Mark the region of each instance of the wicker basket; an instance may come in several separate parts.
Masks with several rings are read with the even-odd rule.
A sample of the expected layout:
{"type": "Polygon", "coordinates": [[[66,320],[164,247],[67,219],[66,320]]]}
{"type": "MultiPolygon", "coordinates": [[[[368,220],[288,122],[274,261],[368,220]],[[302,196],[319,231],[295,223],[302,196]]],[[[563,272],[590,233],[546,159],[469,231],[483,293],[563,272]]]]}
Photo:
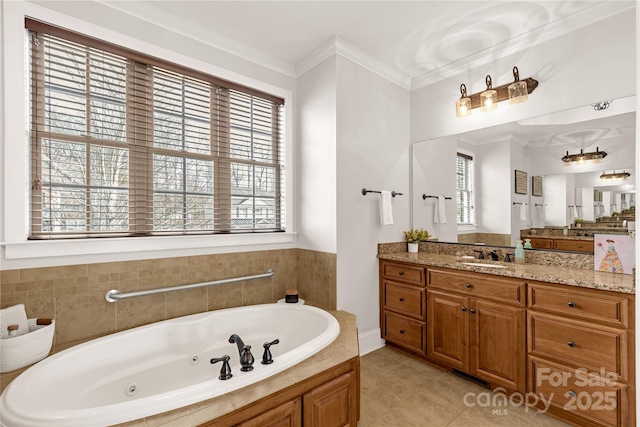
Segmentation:
{"type": "Polygon", "coordinates": [[[53,319],[49,325],[37,325],[37,319],[28,319],[29,333],[15,337],[0,339],[0,373],[13,371],[37,362],[43,359],[49,354],[52,345],[55,327],[55,322],[53,319]]]}

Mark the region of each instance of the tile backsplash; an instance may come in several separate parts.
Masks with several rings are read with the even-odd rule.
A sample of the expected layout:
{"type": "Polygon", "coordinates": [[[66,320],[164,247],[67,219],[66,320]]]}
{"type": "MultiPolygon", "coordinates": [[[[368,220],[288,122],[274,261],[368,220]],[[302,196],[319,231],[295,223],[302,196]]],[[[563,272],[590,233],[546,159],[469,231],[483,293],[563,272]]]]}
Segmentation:
{"type": "Polygon", "coordinates": [[[300,297],[310,304],[332,310],[336,308],[336,254],[297,249],[277,250],[192,256],[146,260],[100,263],[0,271],[0,308],[20,303],[25,303],[28,318],[43,317],[56,319],[55,343],[61,344],[107,334],[162,320],[211,310],[256,304],[274,302],[284,297],[286,289],[299,289],[300,297]],[[105,293],[111,289],[127,292],[195,283],[264,273],[273,268],[277,274],[272,278],[248,281],[122,300],[112,304],[105,300],[105,293]]]}

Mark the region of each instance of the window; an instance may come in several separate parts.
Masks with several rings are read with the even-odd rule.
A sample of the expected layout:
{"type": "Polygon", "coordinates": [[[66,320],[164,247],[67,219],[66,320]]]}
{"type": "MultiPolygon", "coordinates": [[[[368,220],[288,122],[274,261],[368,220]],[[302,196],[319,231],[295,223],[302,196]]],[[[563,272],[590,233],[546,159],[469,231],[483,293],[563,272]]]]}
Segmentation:
{"type": "Polygon", "coordinates": [[[473,170],[473,157],[467,154],[457,153],[457,165],[456,169],[457,177],[457,223],[462,224],[469,225],[475,222],[473,202],[473,179],[474,175],[473,170]]]}
{"type": "Polygon", "coordinates": [[[30,64],[31,118],[31,170],[33,181],[31,196],[31,238],[43,238],[244,232],[253,231],[283,231],[285,222],[282,170],[284,161],[282,129],[284,101],[279,98],[139,53],[27,19],[31,40],[30,64]]]}

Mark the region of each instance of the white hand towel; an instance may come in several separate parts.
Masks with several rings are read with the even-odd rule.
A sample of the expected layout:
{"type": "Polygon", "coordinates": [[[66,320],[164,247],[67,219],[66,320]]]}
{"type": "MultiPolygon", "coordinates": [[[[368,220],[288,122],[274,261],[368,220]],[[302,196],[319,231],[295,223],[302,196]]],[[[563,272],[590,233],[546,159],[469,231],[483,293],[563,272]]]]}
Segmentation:
{"type": "Polygon", "coordinates": [[[573,221],[576,217],[576,210],[575,206],[570,206],[570,221],[573,222],[573,221]]]}
{"type": "Polygon", "coordinates": [[[381,191],[380,202],[380,215],[381,225],[393,225],[392,199],[392,195],[390,191],[381,191]]]}
{"type": "Polygon", "coordinates": [[[545,206],[543,203],[541,206],[541,218],[542,220],[546,220],[546,217],[545,206]]]}
{"type": "Polygon", "coordinates": [[[446,216],[445,201],[445,196],[438,196],[435,207],[434,212],[434,223],[446,224],[447,222],[446,216]]]}
{"type": "Polygon", "coordinates": [[[29,332],[29,327],[24,304],[16,304],[18,305],[11,306],[4,309],[0,309],[0,338],[9,338],[8,326],[15,324],[19,326],[15,335],[16,336],[23,335],[29,332]]]}
{"type": "Polygon", "coordinates": [[[520,214],[519,216],[521,221],[527,221],[526,203],[521,203],[520,206],[520,214]]]}
{"type": "Polygon", "coordinates": [[[577,214],[577,218],[582,218],[582,206],[577,206],[576,209],[577,214]]]}
{"type": "Polygon", "coordinates": [[[601,204],[599,207],[599,209],[600,215],[604,215],[605,210],[604,208],[604,204],[601,204]]]}

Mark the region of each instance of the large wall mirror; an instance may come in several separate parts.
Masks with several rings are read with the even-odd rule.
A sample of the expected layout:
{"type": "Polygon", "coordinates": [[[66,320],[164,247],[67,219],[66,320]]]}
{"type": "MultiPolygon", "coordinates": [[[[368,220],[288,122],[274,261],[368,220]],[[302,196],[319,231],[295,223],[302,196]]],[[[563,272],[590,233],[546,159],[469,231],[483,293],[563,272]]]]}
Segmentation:
{"type": "Polygon", "coordinates": [[[414,228],[425,228],[440,242],[477,243],[499,246],[514,246],[522,229],[541,228],[562,228],[574,223],[577,216],[587,223],[635,205],[635,131],[636,127],[635,96],[612,101],[607,108],[592,105],[456,135],[415,143],[413,147],[412,184],[412,224],[414,228]],[[566,154],[579,154],[581,150],[585,153],[603,151],[608,154],[599,162],[588,161],[583,164],[565,165],[562,159],[566,154]],[[601,175],[627,171],[629,175],[625,181],[602,181],[601,175]],[[444,202],[445,221],[435,215],[439,204],[444,202]],[[471,188],[461,192],[457,187],[465,180],[472,182],[471,188]],[[460,210],[456,199],[467,198],[468,208],[460,210]]]}

